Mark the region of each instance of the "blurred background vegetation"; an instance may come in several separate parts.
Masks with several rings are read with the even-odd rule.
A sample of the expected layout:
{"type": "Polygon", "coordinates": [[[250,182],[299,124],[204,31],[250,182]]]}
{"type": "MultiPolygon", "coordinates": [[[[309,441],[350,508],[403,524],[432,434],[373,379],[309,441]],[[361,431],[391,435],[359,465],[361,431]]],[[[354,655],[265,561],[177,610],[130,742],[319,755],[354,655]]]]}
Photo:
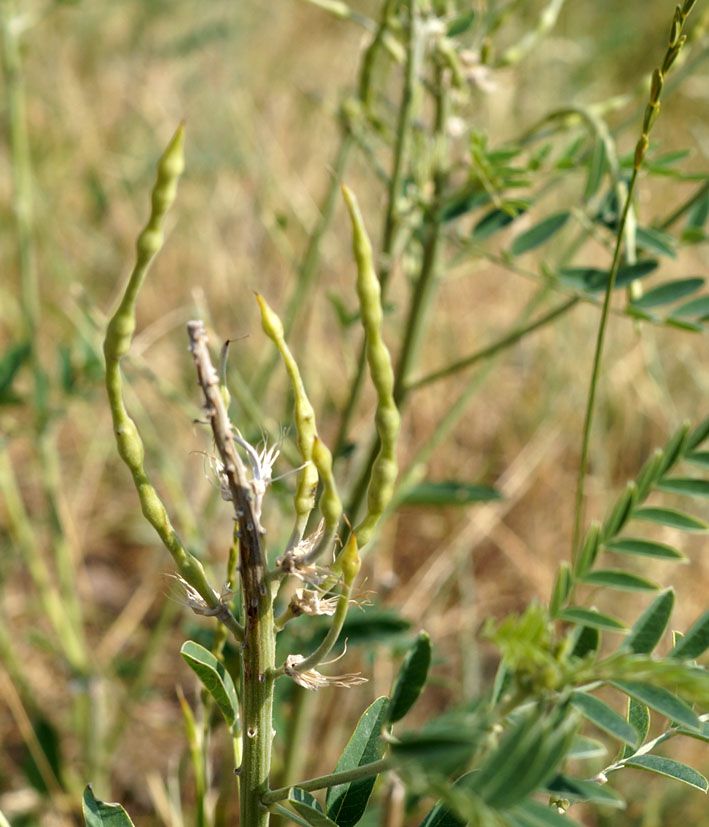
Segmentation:
{"type": "MultiPolygon", "coordinates": [[[[183,639],[210,633],[173,598],[170,560],[142,519],[129,477],[116,454],[102,383],[101,340],[106,317],[132,264],[134,238],[145,219],[155,160],[179,121],[187,121],[187,164],[167,238],[138,303],[138,333],[128,366],[130,403],[146,442],[147,464],[189,546],[222,572],[232,521],[204,474],[205,434],[194,424],[199,402],[184,329],[186,320],[202,315],[213,331],[213,344],[230,337],[233,384],[253,389],[267,429],[289,426],[286,377],[261,380],[273,354],[259,327],[253,289],[283,313],[333,172],[340,101],[355,85],[364,29],[298,0],[32,2],[1,1],[5,22],[0,171],[0,441],[0,809],[14,826],[75,824],[78,791],[89,780],[100,797],[122,801],[138,824],[180,824],[179,786],[189,815],[190,778],[176,685],[194,698],[197,687],[177,653],[183,639]],[[18,265],[18,225],[13,204],[12,91],[19,78],[7,60],[19,42],[30,151],[34,215],[31,237],[39,282],[40,310],[30,349],[18,265]],[[80,631],[78,644],[68,641],[62,611],[80,631]],[[58,594],[60,609],[53,622],[48,593],[58,594]],[[47,382],[37,392],[37,363],[47,382]]],[[[387,689],[403,642],[424,626],[438,647],[434,684],[418,709],[418,717],[476,694],[495,666],[476,637],[482,622],[547,598],[557,564],[569,554],[582,419],[598,311],[585,302],[484,367],[466,413],[429,460],[425,477],[496,487],[502,500],[458,506],[403,505],[387,522],[365,576],[379,618],[352,635],[370,683],[362,691],[322,690],[312,743],[301,757],[309,773],[327,772],[365,703],[387,689]]],[[[628,96],[606,114],[622,156],[632,151],[640,127],[648,74],[663,54],[673,4],[664,0],[568,0],[550,34],[520,64],[490,69],[476,89],[468,117],[492,148],[514,142],[547,111],[568,104],[592,104],[628,96]]],[[[697,422],[708,412],[707,335],[617,318],[611,326],[587,512],[597,517],[656,445],[687,417],[697,422]]],[[[339,202],[321,241],[316,286],[297,316],[291,334],[324,437],[332,445],[357,360],[359,330],[342,324],[337,310],[354,310],[354,272],[345,210],[339,202]]],[[[513,236],[502,232],[485,242],[489,255],[461,261],[441,282],[419,366],[421,375],[494,341],[513,325],[537,287],[499,256],[513,236]]],[[[640,182],[637,210],[644,226],[661,222],[692,195],[709,156],[707,38],[697,37],[654,131],[651,154],[688,148],[679,176],[647,175],[640,182]]],[[[631,803],[625,814],[585,814],[587,825],[666,825],[707,820],[703,797],[628,771],[615,778],[631,803]]],[[[468,374],[422,388],[406,411],[401,449],[404,465],[431,436],[468,374]]],[[[709,566],[705,540],[682,541],[690,562],[670,574],[681,598],[673,622],[684,629],[704,607],[709,566]]],[[[474,1],[477,14],[510,12],[491,42],[498,55],[533,27],[546,3],[474,1]]],[[[343,177],[357,193],[374,240],[379,236],[383,191],[364,152],[354,151],[343,177]]],[[[706,272],[707,246],[699,239],[662,263],[661,280],[706,272]]],[[[387,293],[388,339],[396,354],[408,286],[400,272],[387,293]]],[[[538,204],[520,229],[579,198],[583,174],[538,204]]],[[[371,435],[372,397],[367,390],[353,422],[347,449],[353,452],[371,435]]],[[[226,824],[232,767],[215,744],[215,785],[226,824]]],[[[380,2],[361,0],[352,7],[376,20],[380,2]]],[[[271,514],[273,548],[286,530],[271,514]]],[[[597,266],[609,266],[601,244],[592,250],[597,266]]],[[[651,571],[661,583],[670,576],[661,563],[651,571]]]]}

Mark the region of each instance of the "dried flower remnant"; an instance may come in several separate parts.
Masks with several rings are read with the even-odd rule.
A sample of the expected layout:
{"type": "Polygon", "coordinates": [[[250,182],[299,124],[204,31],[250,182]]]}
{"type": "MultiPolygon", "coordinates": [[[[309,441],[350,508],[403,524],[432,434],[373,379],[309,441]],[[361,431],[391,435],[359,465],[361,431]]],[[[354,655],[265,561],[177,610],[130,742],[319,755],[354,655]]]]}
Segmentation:
{"type": "Polygon", "coordinates": [[[195,613],[202,616],[216,617],[223,621],[231,617],[231,610],[229,604],[234,595],[229,583],[224,584],[219,595],[213,592],[217,603],[214,607],[210,607],[202,597],[184,578],[179,575],[168,574],[167,576],[177,581],[184,593],[184,600],[179,601],[187,606],[195,613]]]}
{"type": "Polygon", "coordinates": [[[297,589],[289,604],[289,608],[293,615],[297,617],[303,614],[312,616],[327,615],[333,615],[336,610],[339,596],[325,597],[314,590],[302,589],[297,589]]]}
{"type": "Polygon", "coordinates": [[[333,576],[333,572],[326,568],[308,563],[309,556],[318,545],[324,533],[325,527],[323,520],[314,531],[291,549],[287,550],[283,555],[276,560],[276,565],[283,573],[291,575],[311,585],[318,586],[333,576]]]}
{"type": "Polygon", "coordinates": [[[287,656],[284,666],[285,673],[296,683],[306,689],[315,691],[321,688],[330,686],[348,688],[360,685],[368,681],[359,673],[350,673],[333,676],[324,676],[315,669],[311,669],[300,672],[296,669],[305,659],[301,654],[287,656]]]}
{"type": "MultiPolygon", "coordinates": [[[[253,498],[252,504],[254,515],[259,521],[262,513],[263,498],[268,487],[273,480],[272,473],[273,466],[281,452],[276,444],[269,447],[266,443],[260,452],[247,441],[243,437],[238,429],[234,428],[234,439],[244,450],[248,458],[252,475],[250,482],[253,498]]],[[[260,532],[264,533],[262,527],[260,532]]]]}

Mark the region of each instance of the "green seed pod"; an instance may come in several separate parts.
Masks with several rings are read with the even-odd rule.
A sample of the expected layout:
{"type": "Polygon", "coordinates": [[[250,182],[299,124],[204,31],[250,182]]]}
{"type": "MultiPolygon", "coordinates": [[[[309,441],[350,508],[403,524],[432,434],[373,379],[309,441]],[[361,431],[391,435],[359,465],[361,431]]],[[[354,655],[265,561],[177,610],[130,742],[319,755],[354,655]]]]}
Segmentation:
{"type": "Polygon", "coordinates": [[[373,467],[367,497],[367,514],[354,531],[359,545],[363,547],[371,539],[375,526],[392,497],[398,469],[396,454],[396,444],[400,426],[400,418],[393,396],[394,378],[390,355],[381,335],[382,317],[380,285],[374,268],[372,248],[357,201],[352,191],[343,185],[342,190],[351,220],[353,237],[353,251],[357,266],[357,290],[361,311],[361,317],[366,337],[366,356],[378,400],[375,422],[380,443],[380,449],[373,467]]]}
{"type": "Polygon", "coordinates": [[[332,471],[332,454],[325,444],[317,436],[313,442],[312,457],[323,485],[319,506],[325,522],[326,534],[333,536],[337,528],[342,512],[342,506],[332,471]]]}
{"type": "Polygon", "coordinates": [[[332,567],[333,571],[337,573],[342,573],[344,581],[349,590],[353,584],[355,579],[361,568],[361,561],[358,552],[358,544],[354,533],[352,533],[344,549],[341,551],[332,567]]]}
{"type": "Polygon", "coordinates": [[[295,402],[294,416],[297,434],[297,442],[304,466],[299,473],[294,502],[296,521],[289,545],[295,545],[302,539],[309,516],[313,509],[318,482],[318,471],[313,461],[313,447],[317,434],[317,430],[314,411],[306,393],[297,364],[285,340],[283,326],[278,316],[269,306],[263,297],[257,292],[256,296],[261,314],[262,327],[267,336],[273,341],[281,355],[293,387],[295,402]]]}
{"type": "MultiPolygon", "coordinates": [[[[184,143],[183,126],[179,126],[159,163],[151,200],[152,210],[147,224],[136,243],[137,259],[120,303],[108,325],[104,342],[106,385],[112,416],[114,432],[120,456],[129,468],[140,500],[142,512],[172,556],[180,575],[204,600],[207,606],[215,608],[220,599],[209,583],[201,563],[186,550],[171,523],[165,507],[144,469],[144,448],[138,429],[128,413],[123,399],[120,361],[129,350],[135,326],[135,307],[139,291],[152,260],[162,245],[164,215],[175,198],[178,180],[184,168],[183,147],[184,143]]],[[[227,623],[237,638],[241,638],[241,629],[231,616],[227,623]]]]}

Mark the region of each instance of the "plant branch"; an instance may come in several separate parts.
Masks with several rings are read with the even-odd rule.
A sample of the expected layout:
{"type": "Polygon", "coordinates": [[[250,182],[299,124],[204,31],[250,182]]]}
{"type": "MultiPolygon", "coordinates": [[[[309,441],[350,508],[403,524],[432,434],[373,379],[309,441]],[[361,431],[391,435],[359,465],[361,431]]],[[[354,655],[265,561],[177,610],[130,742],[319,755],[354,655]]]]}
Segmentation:
{"type": "Polygon", "coordinates": [[[355,781],[382,773],[392,768],[393,764],[389,757],[362,765],[350,770],[332,773],[268,792],[261,799],[264,805],[287,799],[291,790],[295,787],[309,792],[355,781]]]}

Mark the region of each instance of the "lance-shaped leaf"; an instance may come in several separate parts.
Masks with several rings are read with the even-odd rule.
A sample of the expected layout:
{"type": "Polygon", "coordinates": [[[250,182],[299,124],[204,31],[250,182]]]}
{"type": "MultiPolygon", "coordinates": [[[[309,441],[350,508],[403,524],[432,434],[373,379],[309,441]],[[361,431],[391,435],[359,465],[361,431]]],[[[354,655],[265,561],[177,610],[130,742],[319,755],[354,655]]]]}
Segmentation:
{"type": "Polygon", "coordinates": [[[195,673],[203,685],[212,697],[224,716],[229,727],[233,730],[238,724],[238,701],[236,691],[231,677],[224,665],[208,649],[193,641],[187,641],[182,646],[181,653],[185,661],[195,673]]]}
{"type": "Polygon", "coordinates": [[[452,480],[442,481],[424,481],[417,484],[408,489],[400,502],[404,505],[419,505],[432,506],[455,505],[467,505],[474,502],[488,502],[502,499],[501,492],[489,486],[473,484],[452,480]]]}
{"type": "Polygon", "coordinates": [[[622,538],[605,544],[606,549],[613,552],[661,559],[683,561],[687,559],[681,552],[666,544],[639,538],[622,538]]]}
{"type": "MultiPolygon", "coordinates": [[[[650,725],[650,714],[647,706],[638,702],[632,698],[628,698],[628,706],[627,719],[638,735],[638,739],[637,743],[642,744],[648,733],[650,725]]],[[[636,749],[626,744],[623,753],[623,757],[627,757],[635,754],[636,749]]]]}
{"type": "Polygon", "coordinates": [[[647,608],[634,624],[629,634],[623,643],[623,647],[637,654],[647,654],[651,653],[661,638],[667,626],[674,604],[674,593],[672,588],[662,591],[647,608]]]}
{"type": "Polygon", "coordinates": [[[84,790],[82,806],[86,827],[134,827],[133,822],[120,804],[103,802],[95,798],[90,784],[84,790]]]}
{"type": "MultiPolygon", "coordinates": [[[[604,290],[608,282],[609,271],[591,267],[573,267],[559,270],[559,277],[562,282],[574,288],[592,291],[604,290]]],[[[614,285],[616,289],[627,285],[647,275],[656,269],[658,265],[657,260],[647,260],[630,265],[626,265],[619,268],[614,285]]]]}
{"type": "Polygon", "coordinates": [[[642,248],[651,253],[667,256],[671,258],[676,258],[676,252],[675,248],[676,242],[675,238],[671,235],[655,228],[649,228],[638,227],[636,231],[636,242],[638,247],[642,248]]]}
{"type": "Polygon", "coordinates": [[[696,451],[688,454],[685,458],[688,461],[702,468],[709,468],[709,452],[705,451],[696,451]]]}
{"type": "Polygon", "coordinates": [[[636,519],[648,521],[657,524],[691,532],[705,532],[709,529],[709,525],[704,521],[698,518],[676,510],[668,508],[652,507],[644,507],[636,510],[633,515],[636,519]]]}
{"type": "Polygon", "coordinates": [[[568,563],[562,561],[553,588],[549,606],[549,611],[550,617],[555,618],[570,593],[572,584],[571,571],[568,563]]]}
{"type": "Polygon", "coordinates": [[[541,245],[549,239],[564,226],[570,215],[567,211],[549,216],[515,238],[511,246],[511,251],[513,255],[520,255],[533,249],[541,245]]]}
{"type": "Polygon", "coordinates": [[[645,309],[664,305],[680,299],[697,291],[704,285],[705,279],[696,277],[698,278],[693,278],[679,279],[661,284],[647,292],[632,302],[633,306],[645,309]]]}
{"type": "Polygon", "coordinates": [[[608,751],[605,745],[601,742],[588,736],[576,735],[567,756],[568,760],[583,759],[591,759],[605,756],[608,751]]]}
{"type": "Polygon", "coordinates": [[[656,591],[659,586],[643,577],[620,569],[599,569],[587,573],[581,578],[582,582],[591,585],[628,591],[656,591]]]}
{"type": "Polygon", "coordinates": [[[584,692],[574,691],[571,697],[571,703],[584,717],[601,729],[616,738],[635,747],[638,743],[638,735],[631,724],[604,702],[594,696],[584,692]]]}
{"type": "Polygon", "coordinates": [[[471,788],[488,805],[496,809],[503,809],[514,806],[547,781],[567,755],[573,740],[577,723],[576,716],[565,706],[554,709],[551,713],[543,714],[537,709],[531,711],[510,728],[498,747],[486,759],[472,780],[471,788]]]}
{"type": "Polygon", "coordinates": [[[327,817],[318,801],[306,791],[296,787],[290,791],[288,800],[291,806],[303,819],[311,827],[336,827],[336,823],[327,817]]]}
{"type": "Polygon", "coordinates": [[[709,784],[703,775],[684,763],[656,755],[647,754],[635,756],[624,761],[624,765],[641,769],[677,780],[696,788],[706,793],[709,788],[709,784]]]}
{"type": "Polygon", "coordinates": [[[696,730],[700,730],[700,723],[698,718],[691,708],[682,700],[664,688],[637,681],[612,681],[611,685],[633,698],[637,701],[648,706],[673,721],[696,730]]]}
{"type": "Polygon", "coordinates": [[[701,496],[705,497],[709,496],[709,480],[697,478],[675,477],[670,477],[662,480],[658,483],[657,487],[661,490],[671,493],[690,496],[701,496]]]}
{"type": "Polygon", "coordinates": [[[702,296],[702,297],[694,299],[672,310],[672,318],[692,316],[702,319],[709,315],[709,296],[702,296]]]}
{"type": "Polygon", "coordinates": [[[565,609],[559,614],[559,618],[565,621],[579,624],[602,630],[617,631],[626,631],[625,625],[617,619],[609,615],[600,612],[594,609],[587,609],[583,607],[573,606],[565,609]]]}
{"type": "MultiPolygon", "coordinates": [[[[382,728],[386,725],[388,711],[389,699],[381,696],[371,704],[363,714],[335,768],[335,772],[346,771],[377,760],[382,757],[386,745],[382,737],[382,728]]],[[[329,787],[326,798],[327,816],[341,827],[352,827],[362,818],[377,776],[373,776],[358,781],[329,787]]]]}
{"type": "Polygon", "coordinates": [[[421,631],[418,636],[413,646],[408,653],[394,683],[391,694],[391,701],[389,707],[389,723],[395,723],[403,718],[421,694],[427,677],[431,661],[431,642],[427,632],[421,631]]]}
{"type": "Polygon", "coordinates": [[[709,647],[709,609],[700,617],[686,634],[677,643],[669,655],[673,658],[695,659],[704,653],[709,647]]]}

